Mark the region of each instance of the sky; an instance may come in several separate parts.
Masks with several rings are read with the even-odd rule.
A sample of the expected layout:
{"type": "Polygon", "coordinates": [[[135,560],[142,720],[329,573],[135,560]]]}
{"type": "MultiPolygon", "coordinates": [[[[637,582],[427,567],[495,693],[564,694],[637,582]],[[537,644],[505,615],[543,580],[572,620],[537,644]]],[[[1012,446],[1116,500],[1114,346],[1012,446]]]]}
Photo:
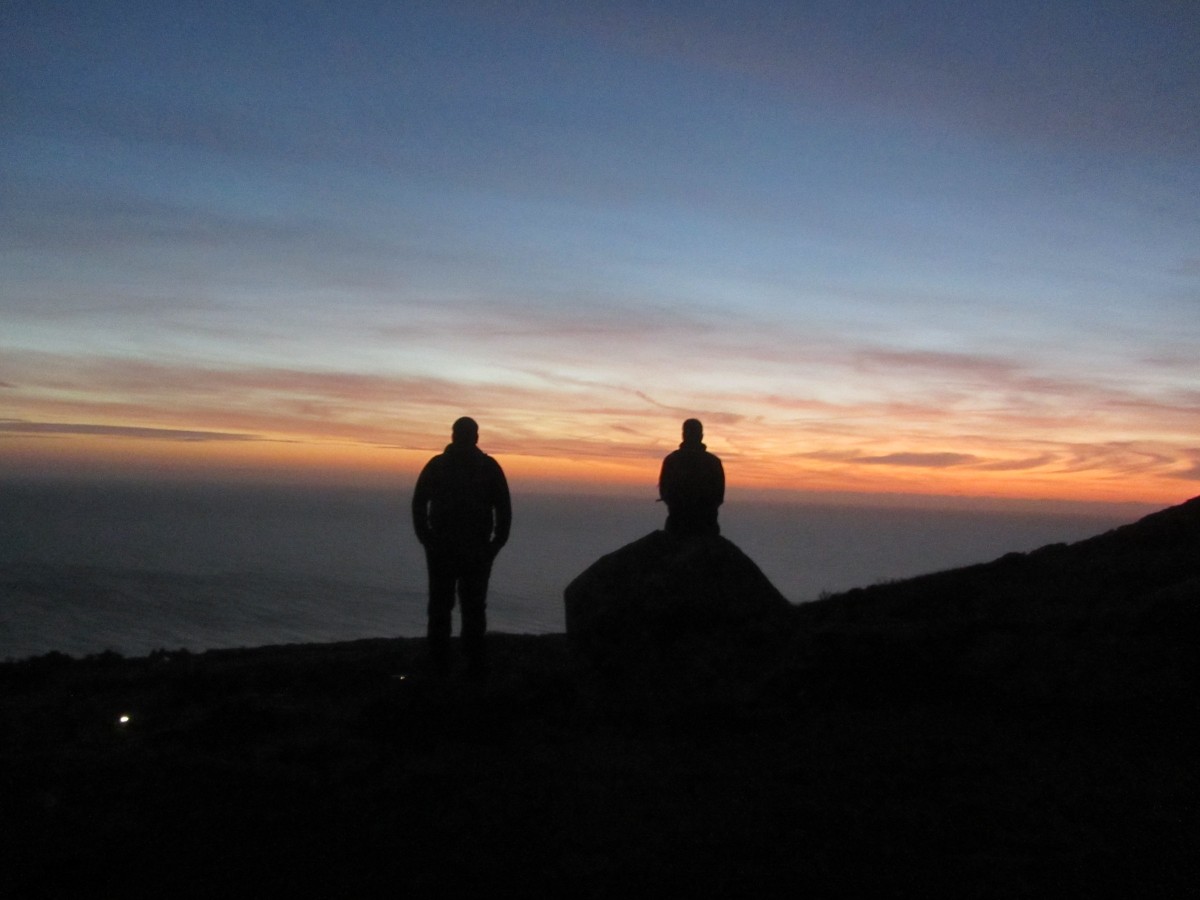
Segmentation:
{"type": "Polygon", "coordinates": [[[8,2],[0,41],[0,474],[261,479],[404,485],[447,441],[452,420],[470,414],[518,489],[652,490],[662,455],[677,446],[682,418],[702,418],[709,448],[723,458],[732,490],[818,497],[939,496],[1176,504],[1200,490],[1200,6],[1185,0],[910,2],[221,2],[8,2]]]}

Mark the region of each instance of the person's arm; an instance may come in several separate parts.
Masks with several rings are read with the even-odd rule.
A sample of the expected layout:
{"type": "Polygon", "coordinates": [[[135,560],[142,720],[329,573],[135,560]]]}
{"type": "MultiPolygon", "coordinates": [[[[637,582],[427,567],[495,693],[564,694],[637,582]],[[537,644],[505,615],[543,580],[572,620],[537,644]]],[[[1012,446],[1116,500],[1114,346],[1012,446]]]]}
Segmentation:
{"type": "Polygon", "coordinates": [[[432,536],[429,520],[430,483],[432,479],[431,471],[432,460],[421,472],[415,485],[412,500],[412,515],[413,525],[419,542],[423,545],[427,544],[432,536]]]}
{"type": "Polygon", "coordinates": [[[669,496],[674,487],[671,482],[670,463],[670,454],[663,461],[660,470],[658,485],[659,501],[670,503],[669,496]]]}
{"type": "Polygon", "coordinates": [[[505,475],[500,465],[493,460],[494,472],[493,501],[494,528],[491,543],[493,549],[496,553],[507,543],[510,534],[512,517],[511,498],[505,475]]]}

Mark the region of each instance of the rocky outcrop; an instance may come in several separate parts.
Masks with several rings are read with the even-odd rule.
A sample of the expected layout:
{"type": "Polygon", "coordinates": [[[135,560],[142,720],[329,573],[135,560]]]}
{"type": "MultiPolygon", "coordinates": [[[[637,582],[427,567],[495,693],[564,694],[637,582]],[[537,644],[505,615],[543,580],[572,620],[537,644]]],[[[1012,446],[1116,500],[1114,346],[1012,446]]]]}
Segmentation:
{"type": "Polygon", "coordinates": [[[622,646],[665,645],[687,636],[714,636],[735,638],[740,634],[759,632],[781,625],[791,606],[749,557],[728,539],[719,536],[681,537],[659,530],[600,558],[570,583],[564,593],[567,633],[574,646],[587,650],[600,650],[622,646]]]}

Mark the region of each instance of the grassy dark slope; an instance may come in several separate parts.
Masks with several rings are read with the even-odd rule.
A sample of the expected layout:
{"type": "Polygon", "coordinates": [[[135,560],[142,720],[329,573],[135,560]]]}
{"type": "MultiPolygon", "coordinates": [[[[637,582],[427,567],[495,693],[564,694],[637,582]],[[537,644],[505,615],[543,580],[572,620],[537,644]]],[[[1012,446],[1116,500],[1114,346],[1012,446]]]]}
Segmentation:
{"type": "Polygon", "coordinates": [[[1197,679],[1196,637],[1200,636],[1200,497],[1098,536],[1070,545],[1051,545],[1027,554],[1012,553],[992,562],[847,592],[797,609],[801,641],[853,641],[829,655],[810,645],[800,654],[830,673],[873,657],[872,671],[886,664],[893,684],[903,688],[913,678],[934,690],[938,684],[959,692],[979,690],[985,698],[1082,710],[1095,705],[1137,716],[1165,703],[1188,709],[1197,679]]]}
{"type": "Polygon", "coordinates": [[[702,896],[865,891],[901,896],[1181,895],[1198,877],[1196,644],[1200,587],[1200,500],[1087,541],[850,593],[794,610],[794,627],[747,637],[740,644],[698,639],[594,666],[574,658],[565,636],[493,636],[493,675],[484,683],[421,677],[421,642],[398,640],[74,660],[55,655],[0,666],[0,824],[6,837],[0,896],[193,896],[269,894],[448,896],[558,892],[594,898],[685,890],[702,896]]]}

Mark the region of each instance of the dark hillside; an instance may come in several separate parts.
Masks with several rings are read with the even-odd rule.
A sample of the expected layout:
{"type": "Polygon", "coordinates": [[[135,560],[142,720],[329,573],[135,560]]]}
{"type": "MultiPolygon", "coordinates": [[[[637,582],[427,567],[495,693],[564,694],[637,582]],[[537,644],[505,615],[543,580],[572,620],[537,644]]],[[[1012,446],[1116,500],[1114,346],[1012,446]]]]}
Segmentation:
{"type": "Polygon", "coordinates": [[[940,616],[1017,615],[1085,615],[1098,611],[1139,612],[1161,600],[1179,596],[1200,586],[1200,496],[1187,502],[1150,515],[1137,522],[1070,545],[1053,544],[1025,554],[1013,553],[987,563],[846,592],[806,607],[812,614],[836,606],[862,614],[927,619],[940,616]]]}
{"type": "Polygon", "coordinates": [[[849,591],[796,609],[800,646],[793,648],[796,656],[824,669],[828,665],[847,675],[870,656],[868,670],[891,669],[888,690],[907,691],[915,679],[931,691],[971,693],[1071,707],[1124,705],[1130,714],[1167,704],[1193,714],[1200,632],[1200,497],[1098,536],[1069,545],[1055,544],[1025,554],[1011,553],[992,562],[849,591]]]}
{"type": "Polygon", "coordinates": [[[7,860],[0,872],[0,897],[404,896],[722,896],[1176,897],[1189,895],[1200,877],[1200,795],[1195,762],[1200,501],[1193,501],[1089,540],[846,594],[792,610],[791,628],[748,630],[739,637],[691,635],[638,657],[597,662],[574,655],[565,636],[492,636],[493,667],[487,682],[423,677],[423,642],[391,640],[76,660],[57,654],[0,666],[0,820],[7,860]]]}

